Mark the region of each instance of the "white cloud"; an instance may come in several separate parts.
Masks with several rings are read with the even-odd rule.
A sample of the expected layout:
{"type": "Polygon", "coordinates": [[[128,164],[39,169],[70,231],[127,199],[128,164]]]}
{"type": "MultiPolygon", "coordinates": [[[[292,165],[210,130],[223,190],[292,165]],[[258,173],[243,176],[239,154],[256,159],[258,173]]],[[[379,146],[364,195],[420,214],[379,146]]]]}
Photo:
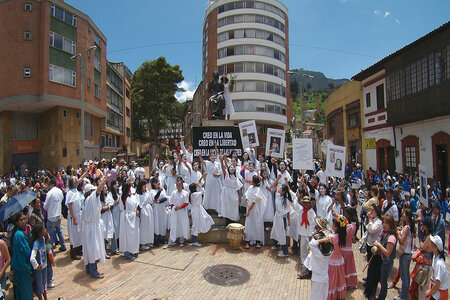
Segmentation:
{"type": "Polygon", "coordinates": [[[400,21],[397,19],[395,19],[395,22],[398,24],[400,24],[400,21]]]}
{"type": "Polygon", "coordinates": [[[186,91],[181,92],[177,92],[175,95],[176,99],[181,102],[185,102],[186,100],[190,100],[192,99],[195,92],[196,88],[193,82],[184,81],[184,79],[182,82],[178,84],[178,87],[183,89],[186,91]]]}
{"type": "Polygon", "coordinates": [[[376,15],[379,15],[380,14],[380,10],[375,10],[372,12],[376,15]]]}
{"type": "Polygon", "coordinates": [[[385,15],[384,13],[384,18],[385,18],[391,15],[391,12],[390,11],[386,11],[385,15]]]}

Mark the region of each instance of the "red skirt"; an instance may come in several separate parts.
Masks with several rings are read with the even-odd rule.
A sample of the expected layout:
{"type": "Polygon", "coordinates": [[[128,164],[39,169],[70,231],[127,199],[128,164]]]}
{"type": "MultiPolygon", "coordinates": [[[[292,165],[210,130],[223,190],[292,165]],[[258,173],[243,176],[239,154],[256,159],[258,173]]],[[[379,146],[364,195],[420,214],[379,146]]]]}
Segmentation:
{"type": "Polygon", "coordinates": [[[358,285],[357,273],[355,263],[354,255],[352,250],[350,247],[350,251],[347,251],[346,248],[342,248],[342,255],[344,259],[344,261],[346,284],[347,288],[350,287],[357,287],[358,285]]]}
{"type": "Polygon", "coordinates": [[[344,265],[344,261],[341,257],[340,259],[330,259],[328,272],[329,274],[329,281],[328,300],[332,300],[345,299],[346,295],[346,279],[345,274],[346,274],[344,265]]]}

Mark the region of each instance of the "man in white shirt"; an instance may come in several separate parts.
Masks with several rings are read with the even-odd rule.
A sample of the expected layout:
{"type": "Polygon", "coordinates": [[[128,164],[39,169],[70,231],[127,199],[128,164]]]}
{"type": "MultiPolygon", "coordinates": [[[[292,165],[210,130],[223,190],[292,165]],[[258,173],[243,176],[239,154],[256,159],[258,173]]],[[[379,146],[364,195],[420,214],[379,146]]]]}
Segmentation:
{"type": "Polygon", "coordinates": [[[327,182],[327,178],[326,171],[324,166],[322,166],[322,167],[317,173],[318,178],[319,176],[320,183],[322,183],[326,185],[328,184],[327,182]]]}
{"type": "Polygon", "coordinates": [[[51,178],[49,185],[50,189],[47,194],[45,199],[44,208],[47,212],[47,222],[46,226],[48,231],[50,235],[50,241],[53,246],[56,241],[56,237],[58,237],[60,245],[59,251],[66,251],[66,247],[63,234],[61,228],[61,216],[62,218],[61,209],[61,204],[64,198],[63,192],[56,185],[56,178],[51,178]]]}
{"type": "Polygon", "coordinates": [[[399,219],[398,208],[396,204],[393,200],[393,192],[394,192],[392,188],[388,188],[386,192],[386,199],[383,203],[382,208],[382,214],[385,215],[391,215],[398,226],[399,219]]]}
{"type": "Polygon", "coordinates": [[[140,163],[136,169],[135,168],[135,173],[134,173],[136,178],[139,178],[141,180],[145,179],[145,170],[141,165],[140,163]]]}

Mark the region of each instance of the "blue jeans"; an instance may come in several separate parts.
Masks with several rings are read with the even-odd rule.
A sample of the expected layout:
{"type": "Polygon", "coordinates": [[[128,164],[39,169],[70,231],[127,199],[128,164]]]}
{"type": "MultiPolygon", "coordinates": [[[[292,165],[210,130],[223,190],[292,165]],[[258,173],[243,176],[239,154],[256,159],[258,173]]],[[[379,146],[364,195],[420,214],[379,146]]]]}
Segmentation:
{"type": "Polygon", "coordinates": [[[393,261],[389,262],[383,262],[381,266],[381,270],[380,283],[381,287],[380,288],[380,292],[378,296],[377,300],[382,300],[386,299],[387,294],[388,280],[389,273],[391,270],[393,266],[393,261]]]}
{"type": "Polygon", "coordinates": [[[46,270],[47,276],[47,284],[48,284],[52,283],[53,279],[53,268],[52,264],[48,261],[48,263],[46,268],[47,272],[46,270]]]}
{"type": "Polygon", "coordinates": [[[409,269],[411,261],[412,254],[407,254],[403,253],[400,257],[399,259],[399,263],[400,277],[402,281],[401,291],[399,296],[403,299],[407,298],[408,294],[409,294],[410,280],[410,276],[409,269]]]}
{"type": "Polygon", "coordinates": [[[194,235],[192,235],[191,241],[192,243],[196,243],[197,241],[197,239],[198,237],[194,235]]]}
{"type": "Polygon", "coordinates": [[[65,249],[66,247],[63,234],[61,228],[61,219],[58,220],[54,222],[47,220],[47,224],[46,225],[47,229],[50,234],[50,242],[53,246],[55,244],[56,240],[56,234],[58,238],[60,243],[61,248],[65,249]]]}
{"type": "Polygon", "coordinates": [[[116,234],[114,231],[113,238],[111,240],[111,252],[117,252],[118,250],[118,245],[116,235],[116,234]]]}
{"type": "Polygon", "coordinates": [[[99,274],[97,267],[97,264],[95,263],[90,263],[85,266],[86,268],[86,272],[90,275],[95,275],[99,274]]]}

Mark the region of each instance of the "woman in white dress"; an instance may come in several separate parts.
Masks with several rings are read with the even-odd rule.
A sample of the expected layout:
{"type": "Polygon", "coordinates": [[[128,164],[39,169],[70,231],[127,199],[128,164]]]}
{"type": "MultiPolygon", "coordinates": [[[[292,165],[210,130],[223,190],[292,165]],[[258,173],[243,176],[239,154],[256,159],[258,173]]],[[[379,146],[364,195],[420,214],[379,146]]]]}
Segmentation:
{"type": "MultiPolygon", "coordinates": [[[[105,250],[106,248],[106,244],[113,238],[114,232],[114,226],[112,213],[111,211],[114,205],[114,202],[112,198],[108,197],[108,193],[107,186],[105,185],[100,195],[100,201],[102,205],[101,216],[101,218],[103,222],[103,227],[104,231],[103,231],[105,243],[105,250]]],[[[106,255],[106,258],[109,259],[109,255],[106,255]]]]}
{"type": "Polygon", "coordinates": [[[140,231],[140,250],[146,250],[150,249],[153,245],[154,239],[154,219],[152,203],[153,205],[153,198],[147,190],[146,186],[147,182],[143,180],[138,183],[136,195],[139,201],[140,213],[139,219],[140,219],[139,229],[140,231]]]}
{"type": "MultiPolygon", "coordinates": [[[[297,197],[293,192],[289,190],[289,193],[291,193],[291,197],[292,201],[290,203],[293,209],[291,212],[290,217],[290,224],[288,227],[287,231],[287,235],[292,238],[293,241],[292,254],[298,254],[299,249],[298,245],[300,232],[299,234],[301,218],[301,207],[298,201],[297,197]]],[[[287,182],[286,185],[288,185],[287,182]]]]}
{"type": "Polygon", "coordinates": [[[231,223],[231,221],[237,221],[240,219],[239,212],[239,204],[241,200],[240,191],[242,184],[239,179],[236,173],[236,169],[234,165],[230,164],[227,169],[224,162],[228,160],[225,154],[223,157],[220,157],[221,165],[223,173],[223,186],[220,198],[221,198],[221,214],[218,216],[227,218],[227,224],[231,223]]]}
{"type": "Polygon", "coordinates": [[[250,186],[246,193],[247,210],[245,224],[244,234],[246,243],[245,247],[247,250],[250,246],[250,243],[256,243],[256,248],[261,248],[261,242],[264,246],[264,228],[263,215],[265,208],[267,200],[264,195],[261,191],[260,186],[260,180],[258,175],[254,175],[252,179],[252,186],[250,186]]]}
{"type": "Polygon", "coordinates": [[[193,183],[189,185],[190,192],[189,196],[189,200],[191,207],[192,229],[192,245],[196,247],[200,247],[201,245],[197,239],[199,233],[205,233],[209,231],[214,223],[214,222],[210,215],[207,213],[202,204],[202,197],[204,193],[204,190],[199,183],[193,183]]]}
{"type": "Polygon", "coordinates": [[[221,169],[220,165],[216,160],[216,155],[211,151],[209,158],[211,160],[207,161],[203,160],[202,156],[199,155],[200,160],[204,167],[207,174],[205,186],[204,205],[205,209],[210,209],[215,210],[219,214],[221,213],[220,192],[222,189],[222,184],[220,179],[221,173],[221,169]]]}
{"type": "Polygon", "coordinates": [[[113,219],[114,229],[113,237],[111,241],[111,254],[118,254],[118,244],[117,240],[119,236],[120,226],[120,210],[119,203],[121,196],[119,187],[118,183],[114,180],[113,180],[110,185],[109,192],[107,197],[112,199],[114,204],[112,210],[112,215],[113,219]]]}
{"type": "Polygon", "coordinates": [[[152,177],[150,180],[150,188],[151,186],[150,197],[153,201],[154,225],[154,232],[155,236],[154,245],[164,244],[164,240],[167,232],[168,226],[168,213],[167,209],[169,205],[168,197],[164,189],[160,185],[160,180],[156,177],[152,177]]]}
{"type": "Polygon", "coordinates": [[[119,206],[121,211],[120,220],[119,245],[120,252],[124,252],[124,257],[128,260],[132,260],[136,258],[139,251],[140,236],[139,225],[139,201],[136,196],[136,195],[131,192],[131,186],[129,181],[122,186],[122,192],[121,201],[119,202],[119,206]]]}
{"type": "Polygon", "coordinates": [[[184,241],[189,238],[190,232],[189,221],[188,217],[189,193],[182,188],[184,183],[181,177],[178,177],[176,184],[176,190],[172,192],[169,202],[171,207],[170,215],[170,235],[168,244],[164,246],[164,249],[173,247],[174,244],[178,237],[180,239],[180,247],[184,247],[184,241]]]}
{"type": "MultiPolygon", "coordinates": [[[[275,210],[273,196],[273,183],[271,179],[269,178],[269,174],[268,169],[264,168],[260,170],[261,182],[261,189],[267,200],[266,209],[265,208],[263,219],[265,223],[272,223],[274,218],[275,210]]],[[[266,230],[268,230],[270,224],[266,224],[266,230]]]]}
{"type": "Polygon", "coordinates": [[[202,174],[199,170],[199,163],[197,162],[193,162],[192,167],[190,182],[193,183],[201,183],[202,175],[202,174]]]}
{"type": "Polygon", "coordinates": [[[181,157],[179,162],[177,172],[178,170],[178,176],[181,176],[183,179],[185,183],[189,185],[191,182],[191,174],[192,168],[191,164],[187,161],[187,157],[185,154],[181,154],[181,157]]]}
{"type": "MultiPolygon", "coordinates": [[[[257,175],[257,173],[255,169],[255,164],[251,161],[250,160],[244,172],[244,179],[243,190],[242,194],[244,195],[244,200],[246,199],[246,193],[250,186],[251,187],[253,183],[253,176],[256,175],[257,175]]],[[[241,201],[240,205],[244,207],[246,207],[247,203],[245,202],[247,201],[241,201]]]]}
{"type": "Polygon", "coordinates": [[[177,170],[175,161],[174,156],[170,155],[168,157],[168,163],[163,167],[164,185],[166,192],[169,196],[174,190],[174,189],[177,177],[177,170]]]}
{"type": "Polygon", "coordinates": [[[85,184],[84,180],[79,181],[76,177],[71,176],[68,181],[69,189],[66,195],[66,201],[65,203],[68,208],[67,225],[69,236],[70,246],[71,248],[70,253],[71,259],[80,260],[82,253],[82,224],[81,222],[82,204],[84,201],[84,197],[82,192],[84,188],[85,184]]]}
{"type": "MultiPolygon", "coordinates": [[[[280,257],[288,257],[288,246],[286,243],[287,227],[290,226],[290,215],[293,209],[290,203],[291,199],[291,195],[289,191],[289,187],[286,185],[282,185],[282,187],[277,190],[275,198],[275,206],[276,210],[273,222],[272,230],[270,236],[271,239],[275,240],[275,244],[272,248],[272,250],[278,250],[281,244],[282,253],[277,254],[280,257]]],[[[282,177],[280,173],[274,183],[274,188],[276,188],[278,184],[279,179],[282,177]]]]}
{"type": "Polygon", "coordinates": [[[234,106],[233,105],[232,100],[230,87],[229,80],[225,74],[222,77],[222,81],[224,85],[224,92],[225,104],[224,113],[226,117],[226,120],[230,120],[230,116],[235,114],[234,106]]]}

